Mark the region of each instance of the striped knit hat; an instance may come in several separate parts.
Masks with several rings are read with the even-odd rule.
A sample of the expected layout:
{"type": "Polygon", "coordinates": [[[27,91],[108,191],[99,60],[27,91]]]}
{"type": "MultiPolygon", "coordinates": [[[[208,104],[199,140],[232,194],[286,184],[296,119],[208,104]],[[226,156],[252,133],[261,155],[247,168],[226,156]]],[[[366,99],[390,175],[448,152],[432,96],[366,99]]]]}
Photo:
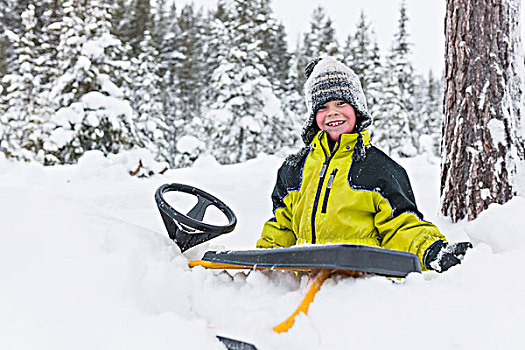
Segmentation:
{"type": "Polygon", "coordinates": [[[372,120],[367,107],[366,100],[358,77],[350,68],[331,57],[327,57],[322,59],[318,58],[310,62],[305,69],[305,74],[307,79],[304,86],[306,102],[309,114],[309,117],[304,124],[301,136],[304,142],[309,145],[319,130],[316,120],[316,113],[321,106],[330,101],[337,100],[342,100],[349,103],[355,110],[357,118],[354,132],[362,131],[371,124],[372,120]]]}

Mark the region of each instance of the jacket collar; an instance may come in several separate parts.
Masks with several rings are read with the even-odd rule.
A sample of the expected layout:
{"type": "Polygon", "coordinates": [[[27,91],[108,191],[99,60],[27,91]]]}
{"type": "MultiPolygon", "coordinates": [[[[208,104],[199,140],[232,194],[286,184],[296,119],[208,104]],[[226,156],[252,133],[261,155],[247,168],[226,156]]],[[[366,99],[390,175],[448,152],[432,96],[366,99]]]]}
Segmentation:
{"type": "Polygon", "coordinates": [[[358,141],[359,136],[363,137],[362,138],[364,147],[370,146],[370,136],[368,131],[364,129],[364,131],[346,134],[341,134],[333,150],[331,150],[328,141],[328,134],[324,131],[319,131],[316,136],[312,142],[313,147],[321,146],[321,148],[325,153],[326,155],[330,155],[332,151],[338,154],[342,154],[350,152],[353,152],[356,145],[358,141]]]}

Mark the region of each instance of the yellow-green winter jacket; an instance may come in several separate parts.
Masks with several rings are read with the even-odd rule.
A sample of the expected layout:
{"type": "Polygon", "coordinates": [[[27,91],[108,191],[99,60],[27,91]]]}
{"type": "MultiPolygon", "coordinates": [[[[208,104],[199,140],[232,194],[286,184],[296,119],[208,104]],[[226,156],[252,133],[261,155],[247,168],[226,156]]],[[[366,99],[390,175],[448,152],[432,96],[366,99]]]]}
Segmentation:
{"type": "Polygon", "coordinates": [[[369,134],[366,130],[359,133],[343,134],[330,152],[326,132],[319,131],[309,148],[295,159],[287,159],[279,169],[277,181],[272,196],[274,217],[265,223],[261,237],[257,242],[257,247],[262,248],[287,247],[298,244],[309,243],[321,244],[328,243],[346,243],[376,246],[414,253],[418,256],[423,267],[423,256],[426,249],[438,240],[446,240],[435,225],[423,220],[422,214],[418,211],[408,177],[404,169],[384,153],[370,144],[369,134]]]}

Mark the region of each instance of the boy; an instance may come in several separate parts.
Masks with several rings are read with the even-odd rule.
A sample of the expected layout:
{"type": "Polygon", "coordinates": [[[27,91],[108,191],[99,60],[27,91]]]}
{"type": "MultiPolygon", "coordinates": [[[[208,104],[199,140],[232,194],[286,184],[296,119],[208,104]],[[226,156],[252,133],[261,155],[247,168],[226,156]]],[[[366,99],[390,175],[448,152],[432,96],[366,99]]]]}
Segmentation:
{"type": "Polygon", "coordinates": [[[366,129],[371,123],[364,94],[357,75],[349,68],[331,57],[313,60],[306,68],[305,96],[309,114],[301,135],[307,147],[287,158],[279,170],[277,181],[272,196],[274,217],[265,223],[261,237],[256,243],[259,248],[287,247],[297,244],[351,243],[382,247],[414,253],[419,257],[423,269],[431,269],[441,272],[460,263],[471,243],[466,242],[449,244],[434,224],[425,221],[416,206],[414,196],[405,170],[381,151],[370,144],[370,137],[366,129]]]}

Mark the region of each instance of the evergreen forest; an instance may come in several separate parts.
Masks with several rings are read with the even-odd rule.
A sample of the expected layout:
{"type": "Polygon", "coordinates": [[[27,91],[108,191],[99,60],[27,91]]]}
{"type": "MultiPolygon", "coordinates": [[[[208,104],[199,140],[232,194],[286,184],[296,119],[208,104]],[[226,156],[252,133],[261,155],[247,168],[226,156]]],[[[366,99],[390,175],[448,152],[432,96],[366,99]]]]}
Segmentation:
{"type": "Polygon", "coordinates": [[[8,158],[26,161],[37,161],[45,165],[74,163],[88,150],[99,150],[105,154],[116,153],[136,147],[147,149],[158,161],[167,162],[172,168],[190,166],[202,153],[210,154],[222,164],[238,163],[254,158],[259,154],[287,154],[302,146],[300,131],[306,116],[303,88],[305,67],[311,59],[329,55],[336,57],[354,70],[360,78],[374,122],[370,129],[373,143],[394,157],[408,157],[426,153],[439,156],[442,124],[442,79],[431,72],[415,72],[410,58],[413,47],[407,28],[409,10],[402,2],[396,15],[398,25],[389,50],[379,50],[373,26],[362,11],[357,23],[349,23],[351,34],[344,38],[338,38],[331,20],[323,7],[313,8],[309,28],[304,28],[295,48],[290,47],[283,24],[272,11],[271,0],[219,0],[212,10],[165,0],[1,0],[0,6],[0,152],[8,158]]]}

